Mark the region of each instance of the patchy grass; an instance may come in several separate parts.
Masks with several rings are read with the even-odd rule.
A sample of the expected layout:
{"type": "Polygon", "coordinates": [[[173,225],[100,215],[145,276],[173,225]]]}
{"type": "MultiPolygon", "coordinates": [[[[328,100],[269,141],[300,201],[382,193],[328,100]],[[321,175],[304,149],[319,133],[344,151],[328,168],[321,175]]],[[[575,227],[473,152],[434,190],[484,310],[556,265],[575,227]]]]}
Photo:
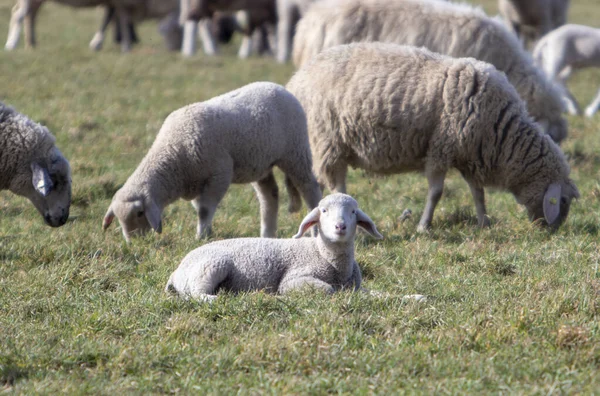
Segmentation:
{"type": "MultiPolygon", "coordinates": [[[[332,297],[302,293],[279,297],[260,293],[221,296],[212,306],[167,297],[162,290],[168,277],[185,254],[202,243],[194,240],[195,216],[189,204],[181,201],[165,209],[163,235],[150,235],[126,245],[117,228],[101,231],[101,222],[111,198],[145,154],[166,115],[185,104],[207,99],[258,79],[286,83],[294,69],[260,57],[241,62],[234,58],[235,47],[227,47],[221,57],[185,59],[165,51],[152,23],[141,26],[142,45],[125,56],[110,42],[102,53],[91,53],[86,46],[97,25],[97,12],[45,4],[39,16],[39,47],[34,51],[0,52],[0,99],[50,127],[73,167],[74,198],[70,221],[59,230],[47,227],[28,201],[4,192],[0,193],[0,387],[20,393],[314,393],[473,393],[477,392],[544,394],[553,392],[591,394],[600,390],[600,275],[598,250],[600,201],[599,119],[570,118],[570,137],[563,145],[582,195],[564,227],[553,235],[529,223],[522,208],[505,192],[490,191],[487,199],[493,227],[484,231],[476,228],[475,212],[467,186],[456,172],[450,175],[430,235],[417,235],[414,229],[425,204],[426,182],[420,174],[371,179],[358,170],[350,172],[349,189],[387,238],[379,243],[361,236],[357,242],[357,257],[363,269],[366,287],[388,293],[389,297],[379,298],[343,292],[332,297]],[[425,304],[401,300],[406,293],[430,296],[425,304]],[[399,222],[403,210],[412,209],[413,216],[399,222]]],[[[250,186],[232,186],[216,215],[213,240],[259,234],[258,203],[250,186]]],[[[600,70],[588,70],[576,75],[571,83],[575,96],[587,105],[600,85],[600,70]]],[[[571,20],[597,26],[600,8],[595,0],[572,2],[571,20]]],[[[278,236],[291,237],[303,215],[284,213],[287,197],[283,197],[278,236]]],[[[9,21],[10,1],[0,3],[0,21],[9,21]]],[[[495,0],[485,3],[488,12],[496,13],[495,0]]]]}

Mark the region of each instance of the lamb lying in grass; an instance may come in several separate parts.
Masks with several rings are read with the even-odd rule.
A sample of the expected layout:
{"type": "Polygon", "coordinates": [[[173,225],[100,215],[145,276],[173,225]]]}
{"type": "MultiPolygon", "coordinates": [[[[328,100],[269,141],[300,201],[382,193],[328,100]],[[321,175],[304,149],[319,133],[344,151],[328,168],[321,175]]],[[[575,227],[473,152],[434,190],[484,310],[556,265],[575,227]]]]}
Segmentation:
{"type": "Polygon", "coordinates": [[[354,241],[357,227],[362,228],[378,240],[383,238],[370,218],[358,208],[357,202],[350,196],[343,194],[333,194],[326,197],[304,218],[294,239],[274,239],[242,238],[225,240],[211,243],[196,249],[189,253],[170,277],[165,290],[178,294],[183,297],[207,301],[214,300],[219,290],[224,290],[237,292],[260,290],[275,293],[282,293],[309,286],[330,293],[342,289],[361,290],[361,272],[354,258],[354,241]],[[314,225],[318,227],[319,232],[317,238],[301,238],[304,233],[314,225]]]}
{"type": "MultiPolygon", "coordinates": [[[[570,24],[561,27],[551,32],[542,38],[534,50],[534,58],[537,64],[545,71],[549,78],[553,79],[563,86],[565,93],[564,99],[568,112],[574,115],[581,113],[579,105],[566,86],[566,81],[574,70],[589,67],[600,67],[600,29],[579,25],[570,24]]],[[[591,117],[600,107],[600,89],[595,98],[585,111],[586,117],[591,117]]]]}

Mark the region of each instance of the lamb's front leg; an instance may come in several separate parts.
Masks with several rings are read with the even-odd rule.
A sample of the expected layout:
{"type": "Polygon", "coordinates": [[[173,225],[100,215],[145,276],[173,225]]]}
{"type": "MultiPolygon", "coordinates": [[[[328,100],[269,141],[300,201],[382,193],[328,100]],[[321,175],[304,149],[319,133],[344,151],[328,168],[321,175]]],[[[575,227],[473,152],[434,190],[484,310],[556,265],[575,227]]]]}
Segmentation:
{"type": "Polygon", "coordinates": [[[585,113],[586,117],[591,118],[600,107],[600,88],[595,98],[590,105],[586,108],[585,113]]]}
{"type": "MultiPolygon", "coordinates": [[[[98,31],[97,31],[89,44],[90,49],[97,51],[101,50],[102,48],[105,36],[105,32],[109,24],[114,17],[115,11],[115,7],[106,6],[104,9],[104,13],[100,27],[98,31]]],[[[119,22],[117,20],[117,27],[119,22]]]]}
{"type": "Polygon", "coordinates": [[[7,40],[5,46],[5,50],[11,50],[15,49],[18,44],[21,32],[24,19],[30,7],[30,0],[19,0],[12,9],[12,13],[9,26],[9,30],[7,40]]]}
{"type": "Polygon", "coordinates": [[[475,204],[478,221],[478,225],[483,228],[490,226],[490,221],[486,211],[485,202],[485,197],[484,188],[476,186],[472,183],[468,182],[475,204]]]}
{"type": "Polygon", "coordinates": [[[426,206],[417,228],[417,232],[422,233],[427,232],[431,225],[435,208],[442,196],[444,186],[445,172],[435,171],[428,171],[427,174],[429,188],[426,206]]]}
{"type": "Polygon", "coordinates": [[[276,237],[277,220],[278,210],[278,199],[279,195],[277,183],[272,172],[270,172],[267,176],[257,182],[252,183],[259,199],[261,220],[261,237],[266,238],[272,238],[276,237]]]}
{"type": "Polygon", "coordinates": [[[217,54],[217,46],[211,31],[210,28],[211,21],[210,18],[202,18],[198,24],[200,38],[202,41],[203,49],[206,55],[212,56],[217,54]]]}
{"type": "Polygon", "coordinates": [[[293,290],[298,290],[303,288],[310,287],[317,289],[330,294],[334,293],[335,290],[332,285],[313,277],[309,276],[303,276],[295,277],[291,276],[283,280],[279,286],[278,291],[281,294],[283,294],[293,290]]]}

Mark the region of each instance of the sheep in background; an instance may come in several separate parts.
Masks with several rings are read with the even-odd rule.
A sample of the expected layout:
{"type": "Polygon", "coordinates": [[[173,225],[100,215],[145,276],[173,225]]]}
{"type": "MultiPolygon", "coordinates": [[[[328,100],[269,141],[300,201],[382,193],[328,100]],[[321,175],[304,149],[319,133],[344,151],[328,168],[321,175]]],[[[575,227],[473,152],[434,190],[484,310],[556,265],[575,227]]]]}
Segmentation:
{"type": "Polygon", "coordinates": [[[525,44],[534,42],[552,30],[566,23],[570,0],[499,0],[498,4],[501,15],[509,27],[525,44]]]}
{"type": "Polygon", "coordinates": [[[298,24],[294,42],[294,63],[299,67],[306,63],[310,58],[325,49],[337,45],[354,42],[378,41],[426,47],[432,51],[454,57],[471,57],[490,63],[505,73],[525,102],[530,113],[556,142],[562,141],[567,135],[567,122],[562,116],[563,106],[560,90],[535,65],[531,57],[501,22],[487,17],[481,10],[470,6],[430,0],[325,0],[314,3],[298,24]]]}
{"type": "Polygon", "coordinates": [[[302,103],[306,113],[314,167],[318,181],[336,192],[346,192],[347,165],[378,174],[392,174],[413,171],[424,171],[429,183],[427,203],[418,228],[422,232],[430,226],[435,208],[441,197],[446,173],[451,167],[459,170],[471,189],[480,226],[489,226],[484,199],[484,187],[493,186],[509,190],[526,207],[531,220],[543,219],[553,228],[557,228],[567,216],[572,198],[579,197],[578,189],[569,178],[569,167],[560,149],[529,116],[525,106],[504,74],[496,70],[492,65],[469,58],[455,59],[420,48],[384,43],[356,43],[328,49],[316,56],[296,73],[287,85],[287,89],[302,103]]]}
{"type": "Polygon", "coordinates": [[[294,239],[267,240],[255,238],[242,238],[225,240],[211,243],[196,249],[189,253],[170,277],[165,290],[179,295],[205,301],[214,301],[219,290],[238,292],[261,290],[273,293],[283,293],[306,287],[313,287],[328,293],[343,289],[361,290],[362,278],[360,268],[354,258],[354,241],[357,227],[361,228],[377,239],[383,238],[370,218],[358,208],[357,202],[350,196],[343,194],[334,194],[324,198],[303,220],[294,239]],[[317,238],[301,238],[304,233],[314,225],[318,227],[319,232],[317,238]]]}
{"type": "MultiPolygon", "coordinates": [[[[279,166],[295,189],[300,190],[309,208],[315,208],[321,197],[321,191],[311,171],[312,162],[306,129],[306,118],[300,103],[287,91],[276,83],[254,83],[204,102],[193,104],[177,110],[167,117],[150,150],[122,188],[116,193],[104,219],[103,228],[107,228],[116,216],[121,224],[124,237],[128,241],[133,233],[143,233],[150,229],[161,232],[161,217],[164,207],[180,198],[191,200],[198,214],[197,236],[204,237],[210,234],[216,208],[232,183],[252,183],[259,199],[261,216],[261,237],[275,237],[278,206],[278,188],[272,172],[273,166],[279,166]]],[[[290,208],[299,211],[299,204],[290,208]]]]}
{"type": "Polygon", "coordinates": [[[0,190],[7,190],[27,198],[32,202],[47,224],[53,227],[59,227],[65,224],[68,218],[71,199],[71,172],[69,163],[55,145],[55,139],[46,127],[36,123],[0,102],[0,190]]]}
{"type": "Polygon", "coordinates": [[[184,27],[184,34],[182,52],[185,56],[193,56],[196,51],[196,35],[200,35],[204,51],[208,55],[216,55],[217,47],[210,27],[212,18],[215,12],[234,12],[242,10],[246,12],[245,21],[239,21],[239,25],[245,34],[244,41],[240,53],[241,57],[247,56],[252,45],[251,33],[256,29],[266,23],[275,23],[275,0],[180,0],[180,22],[184,27]]]}
{"type": "MultiPolygon", "coordinates": [[[[564,88],[565,94],[564,100],[568,111],[573,115],[581,113],[579,105],[566,86],[566,81],[574,70],[589,67],[600,67],[600,29],[579,25],[570,24],[561,27],[551,32],[542,38],[536,46],[534,52],[534,58],[539,67],[545,71],[549,78],[557,81],[564,88]]],[[[585,112],[587,117],[592,117],[600,106],[600,90],[585,112]]]]}
{"type": "MultiPolygon", "coordinates": [[[[178,0],[51,0],[57,3],[74,7],[86,8],[99,6],[114,7],[121,30],[122,35],[121,46],[123,52],[129,51],[133,42],[131,23],[137,20],[152,17],[158,13],[154,10],[168,10],[159,16],[164,16],[177,8],[178,0]]],[[[15,49],[18,43],[23,22],[25,23],[26,46],[32,47],[36,46],[35,29],[35,20],[40,7],[47,0],[18,0],[13,8],[10,22],[8,38],[5,47],[6,51],[15,49]]],[[[104,27],[102,25],[90,43],[90,48],[99,49],[102,44],[104,27]]],[[[111,12],[108,8],[105,18],[111,12]]]]}
{"type": "Polygon", "coordinates": [[[289,60],[292,49],[292,43],[296,24],[301,17],[305,14],[309,7],[315,0],[276,0],[277,14],[277,60],[281,63],[285,63],[289,60]]]}

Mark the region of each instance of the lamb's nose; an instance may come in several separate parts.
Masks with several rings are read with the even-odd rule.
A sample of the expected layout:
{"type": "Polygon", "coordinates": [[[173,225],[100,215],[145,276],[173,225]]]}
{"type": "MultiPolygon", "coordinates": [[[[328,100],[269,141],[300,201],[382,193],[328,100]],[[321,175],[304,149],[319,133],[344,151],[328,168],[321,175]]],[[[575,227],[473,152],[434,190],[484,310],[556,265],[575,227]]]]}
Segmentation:
{"type": "Polygon", "coordinates": [[[346,230],[347,227],[345,223],[337,223],[335,226],[336,230],[340,230],[342,231],[346,230]]]}

